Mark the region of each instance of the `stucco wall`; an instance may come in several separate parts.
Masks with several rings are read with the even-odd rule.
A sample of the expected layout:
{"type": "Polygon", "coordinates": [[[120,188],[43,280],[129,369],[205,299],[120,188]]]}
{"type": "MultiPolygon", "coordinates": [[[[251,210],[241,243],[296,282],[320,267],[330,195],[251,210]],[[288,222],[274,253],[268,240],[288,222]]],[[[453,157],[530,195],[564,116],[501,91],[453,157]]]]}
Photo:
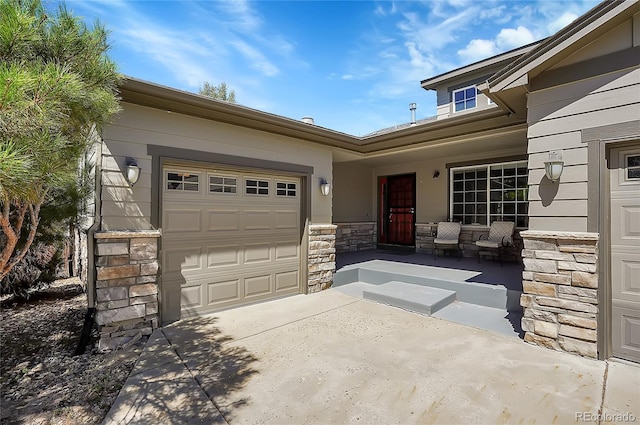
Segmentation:
{"type": "Polygon", "coordinates": [[[374,206],[376,189],[372,182],[372,168],[351,162],[334,164],[333,171],[333,223],[371,221],[374,214],[374,206]]]}
{"type": "Polygon", "coordinates": [[[630,20],[555,66],[552,73],[542,74],[531,81],[532,90],[528,97],[529,179],[529,229],[536,230],[582,232],[587,231],[588,169],[588,148],[582,141],[582,131],[589,128],[607,126],[640,119],[640,69],[621,66],[615,70],[615,59],[639,53],[633,47],[633,31],[640,31],[640,27],[634,30],[630,20]],[[552,150],[561,151],[565,166],[559,184],[550,182],[544,175],[544,163],[552,150]],[[596,60],[605,61],[612,71],[599,73],[586,71],[595,68],[596,60]],[[594,55],[610,55],[603,59],[594,59],[594,55]],[[582,77],[569,79],[570,75],[582,77]],[[586,59],[580,62],[575,59],[586,59]]]}
{"type": "Polygon", "coordinates": [[[124,110],[113,124],[107,127],[103,135],[102,184],[102,230],[136,230],[151,229],[151,156],[147,155],[147,144],[230,155],[309,166],[314,168],[311,184],[311,220],[315,223],[331,223],[331,196],[322,196],[319,189],[319,178],[332,179],[332,154],[328,148],[294,139],[161,110],[124,103],[124,110]],[[132,189],[128,186],[123,174],[127,157],[134,157],[142,169],[140,180],[132,189]]]}

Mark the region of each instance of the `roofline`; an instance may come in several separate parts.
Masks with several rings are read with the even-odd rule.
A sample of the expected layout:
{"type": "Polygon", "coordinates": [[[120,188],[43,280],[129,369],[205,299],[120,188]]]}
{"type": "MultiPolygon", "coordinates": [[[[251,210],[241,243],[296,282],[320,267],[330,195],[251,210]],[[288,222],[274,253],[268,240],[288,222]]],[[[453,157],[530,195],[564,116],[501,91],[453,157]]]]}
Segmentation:
{"type": "Polygon", "coordinates": [[[303,140],[359,154],[378,152],[437,141],[443,139],[468,137],[476,132],[500,131],[500,126],[512,128],[523,123],[498,108],[492,108],[445,119],[432,121],[385,133],[366,137],[359,137],[258,110],[130,77],[127,77],[120,87],[120,93],[123,102],[216,121],[303,140]]]}
{"type": "Polygon", "coordinates": [[[540,40],[511,50],[470,64],[423,80],[420,83],[422,88],[426,90],[432,90],[443,83],[447,81],[455,79],[490,66],[502,64],[506,62],[512,62],[515,57],[524,55],[542,43],[545,40],[540,40]]]}
{"type": "MultiPolygon", "coordinates": [[[[518,72],[522,73],[526,73],[535,67],[538,60],[545,61],[559,52],[555,49],[564,50],[567,46],[563,46],[571,38],[604,16],[618,8],[622,9],[614,16],[619,16],[624,12],[636,7],[640,10],[638,6],[639,0],[605,0],[562,29],[552,36],[546,39],[535,48],[506,66],[491,76],[487,82],[491,91],[496,91],[501,89],[505,85],[504,81],[518,72]]],[[[592,40],[582,40],[586,43],[592,40]]],[[[610,18],[607,22],[611,22],[610,18]]]]}

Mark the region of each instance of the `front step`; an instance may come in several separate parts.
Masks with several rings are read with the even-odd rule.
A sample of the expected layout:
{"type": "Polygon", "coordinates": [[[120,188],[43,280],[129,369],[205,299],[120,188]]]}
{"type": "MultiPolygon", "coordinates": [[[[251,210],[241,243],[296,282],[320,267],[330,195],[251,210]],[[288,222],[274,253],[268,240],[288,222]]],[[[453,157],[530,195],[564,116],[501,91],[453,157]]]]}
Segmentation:
{"type": "Polygon", "coordinates": [[[368,289],[363,290],[363,298],[427,315],[431,315],[456,300],[456,292],[448,290],[397,281],[391,281],[383,284],[376,285],[368,289]]]}

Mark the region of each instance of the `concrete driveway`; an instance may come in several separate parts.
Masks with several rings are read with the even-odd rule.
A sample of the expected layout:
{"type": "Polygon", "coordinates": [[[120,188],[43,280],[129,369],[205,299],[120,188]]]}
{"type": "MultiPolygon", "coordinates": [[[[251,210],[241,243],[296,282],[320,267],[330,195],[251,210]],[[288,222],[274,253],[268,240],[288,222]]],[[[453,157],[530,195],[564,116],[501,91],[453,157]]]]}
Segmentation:
{"type": "Polygon", "coordinates": [[[301,295],[221,312],[208,317],[182,321],[157,331],[153,336],[104,423],[182,423],[285,424],[385,424],[554,423],[597,422],[598,418],[640,422],[640,366],[591,360],[526,344],[518,338],[505,336],[351,297],[332,289],[313,295],[301,295]]]}

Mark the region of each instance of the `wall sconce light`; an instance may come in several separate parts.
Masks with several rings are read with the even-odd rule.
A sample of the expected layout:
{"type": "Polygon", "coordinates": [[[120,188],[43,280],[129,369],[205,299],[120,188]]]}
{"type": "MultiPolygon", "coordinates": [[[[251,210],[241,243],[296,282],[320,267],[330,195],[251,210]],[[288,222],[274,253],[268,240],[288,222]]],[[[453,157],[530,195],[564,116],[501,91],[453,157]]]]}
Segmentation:
{"type": "Polygon", "coordinates": [[[440,174],[440,171],[439,170],[435,170],[433,176],[434,180],[435,179],[439,178],[440,174]]]}
{"type": "Polygon", "coordinates": [[[564,163],[562,159],[561,151],[549,151],[549,160],[544,162],[545,166],[545,172],[546,176],[550,181],[555,182],[559,180],[563,170],[564,163]]]}
{"type": "Polygon", "coordinates": [[[330,190],[330,185],[328,181],[324,178],[320,178],[320,187],[321,193],[325,196],[327,196],[329,194],[330,190]]]}
{"type": "Polygon", "coordinates": [[[137,161],[133,158],[128,157],[126,160],[126,178],[130,185],[130,186],[134,186],[138,181],[140,177],[141,167],[138,166],[137,161]]]}

